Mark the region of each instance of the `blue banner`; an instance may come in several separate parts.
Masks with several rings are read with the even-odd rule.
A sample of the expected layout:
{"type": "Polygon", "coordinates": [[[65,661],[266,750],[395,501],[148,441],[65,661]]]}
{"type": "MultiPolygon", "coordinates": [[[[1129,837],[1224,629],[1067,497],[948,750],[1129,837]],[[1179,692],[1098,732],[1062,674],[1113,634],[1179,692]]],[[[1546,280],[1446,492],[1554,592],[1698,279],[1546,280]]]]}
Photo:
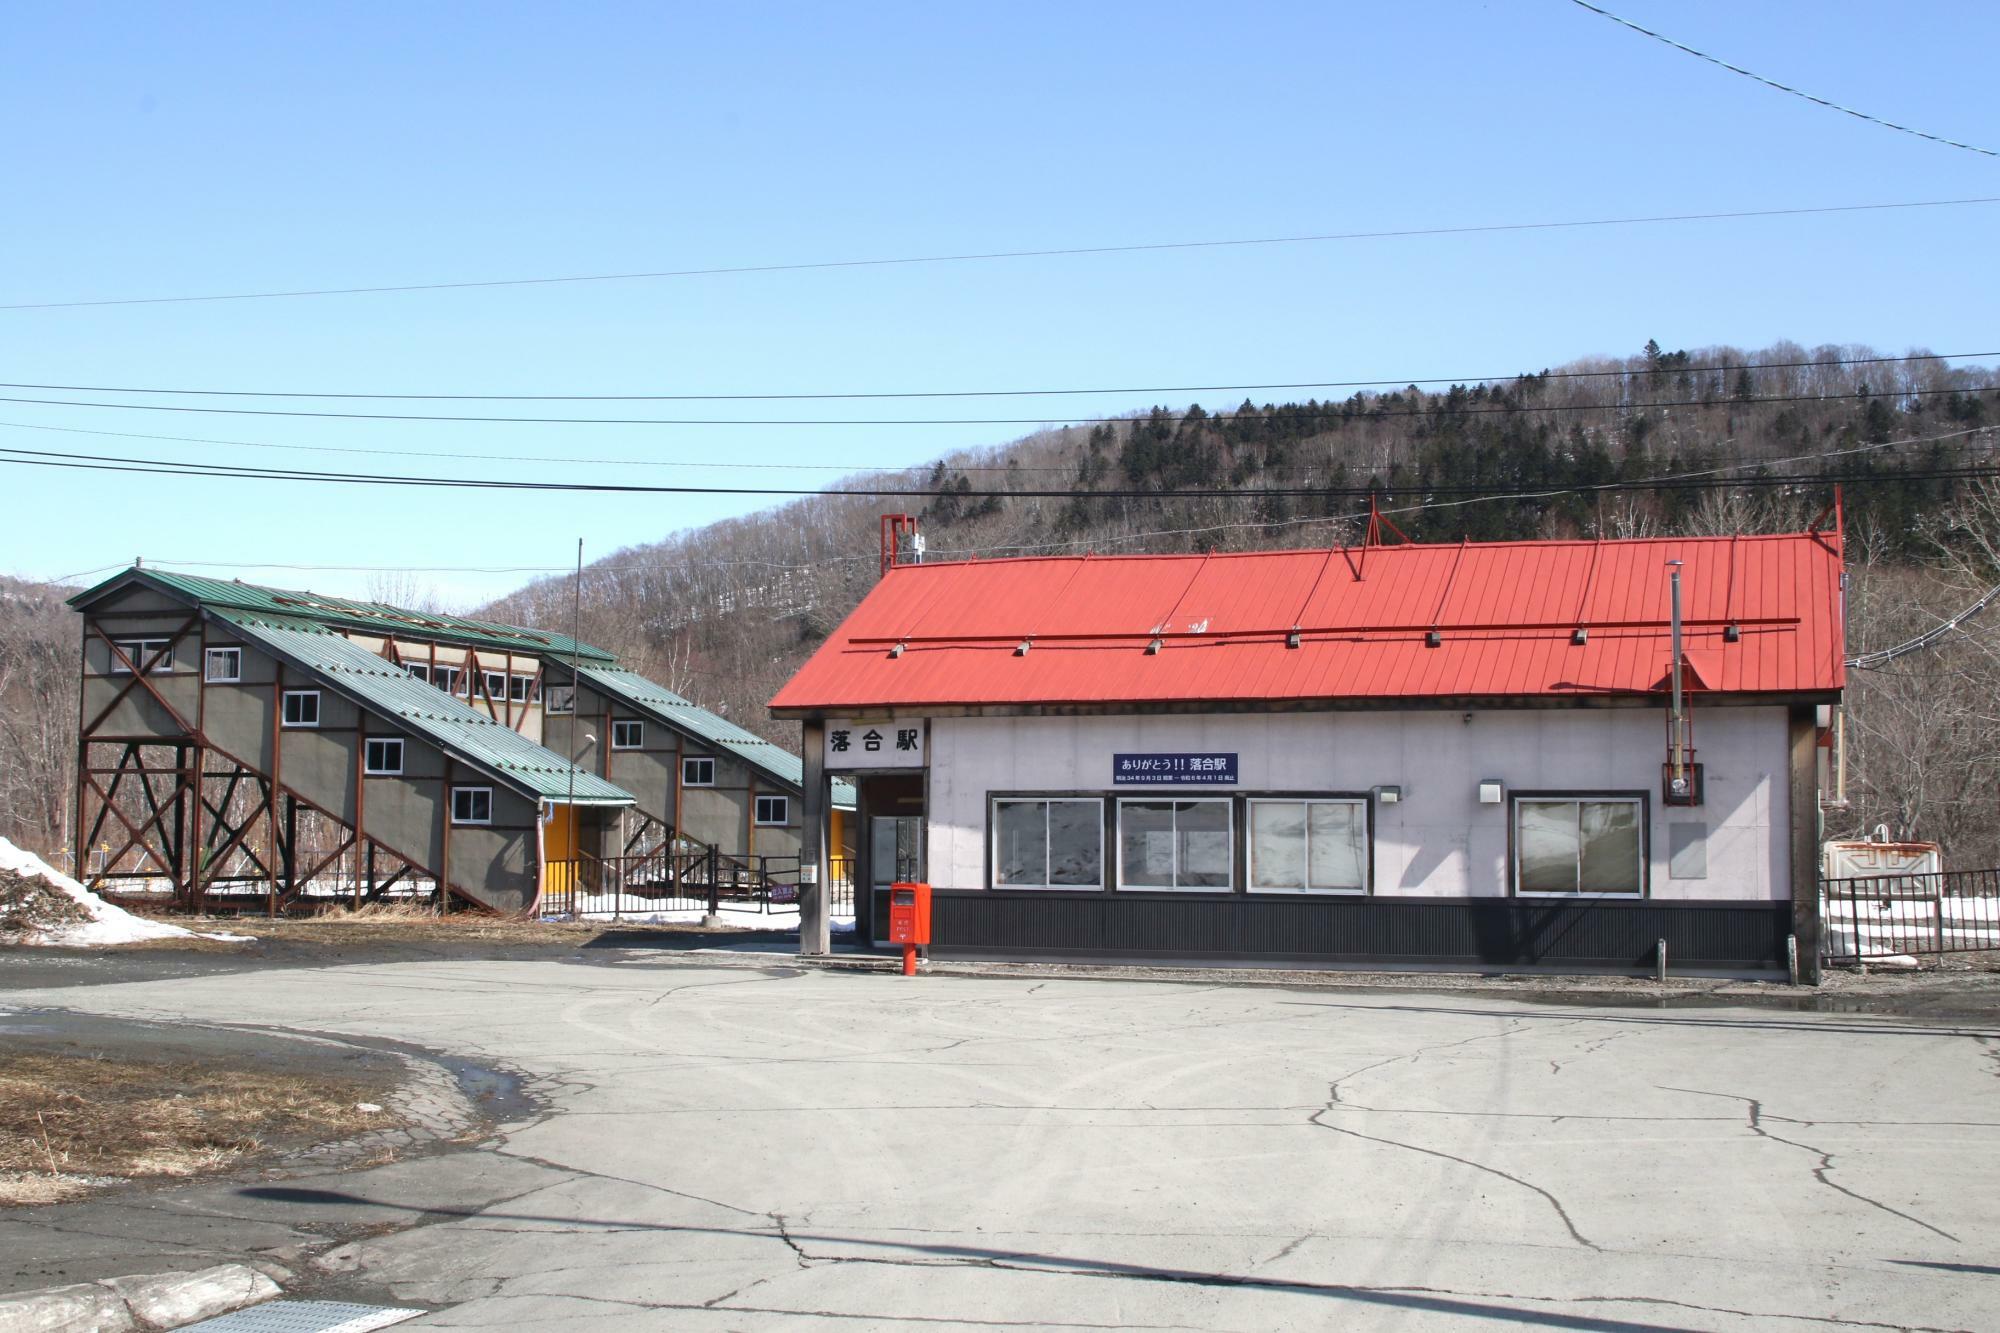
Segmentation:
{"type": "Polygon", "coordinates": [[[1169,753],[1113,754],[1113,783],[1118,785],[1235,785],[1238,780],[1238,753],[1169,753]]]}

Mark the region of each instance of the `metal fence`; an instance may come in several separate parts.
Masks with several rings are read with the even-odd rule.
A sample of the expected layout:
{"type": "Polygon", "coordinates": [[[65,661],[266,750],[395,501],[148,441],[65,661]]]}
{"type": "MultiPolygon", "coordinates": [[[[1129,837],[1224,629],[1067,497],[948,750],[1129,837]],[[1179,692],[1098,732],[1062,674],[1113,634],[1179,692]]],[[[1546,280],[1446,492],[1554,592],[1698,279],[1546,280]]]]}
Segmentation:
{"type": "Polygon", "coordinates": [[[2000,950],[2000,869],[1841,878],[1821,881],[1821,909],[1825,959],[1835,962],[2000,950]]]}
{"type": "MultiPolygon", "coordinates": [[[[539,914],[544,918],[667,922],[729,912],[795,920],[800,896],[800,864],[798,856],[732,856],[710,848],[695,850],[662,850],[645,855],[551,861],[547,867],[539,914]]],[[[829,907],[835,917],[853,915],[852,887],[836,876],[829,886],[829,907]]],[[[789,925],[789,920],[772,920],[772,926],[789,925]]]]}

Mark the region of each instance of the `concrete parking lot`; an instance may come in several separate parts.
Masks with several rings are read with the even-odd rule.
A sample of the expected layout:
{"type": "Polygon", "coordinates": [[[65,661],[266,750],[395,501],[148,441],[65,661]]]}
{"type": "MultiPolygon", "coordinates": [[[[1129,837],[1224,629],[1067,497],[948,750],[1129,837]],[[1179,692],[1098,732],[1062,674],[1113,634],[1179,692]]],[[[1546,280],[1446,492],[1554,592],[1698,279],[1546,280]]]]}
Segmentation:
{"type": "Polygon", "coordinates": [[[1595,1330],[1821,1327],[1975,1329],[2000,1327],[2000,1040],[1993,1025],[1743,1008],[1583,1007],[1432,993],[836,973],[630,950],[579,960],[432,961],[167,976],[133,983],[0,992],[0,1009],[54,1008],[157,1021],[221,1022],[405,1043],[520,1072],[538,1107],[480,1147],[377,1167],[139,1192],[0,1219],[10,1286],[267,1253],[312,1274],[331,1291],[434,1307],[415,1327],[654,1328],[1476,1328],[1508,1323],[1595,1330]]]}

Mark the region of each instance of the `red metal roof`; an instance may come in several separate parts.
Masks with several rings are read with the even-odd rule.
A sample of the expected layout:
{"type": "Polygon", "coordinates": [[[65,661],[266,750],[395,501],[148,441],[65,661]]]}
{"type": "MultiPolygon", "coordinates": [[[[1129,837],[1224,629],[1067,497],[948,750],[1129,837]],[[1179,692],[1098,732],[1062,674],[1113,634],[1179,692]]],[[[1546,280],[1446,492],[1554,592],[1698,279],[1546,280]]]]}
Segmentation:
{"type": "Polygon", "coordinates": [[[902,566],[892,569],[770,703],[785,712],[845,712],[888,707],[1611,696],[1654,691],[1665,685],[1671,656],[1669,560],[1682,560],[1684,641],[1691,687],[1713,694],[1802,694],[1835,692],[1844,685],[1840,547],[1833,532],[1767,536],[1384,546],[1208,555],[1052,557],[902,566]]]}

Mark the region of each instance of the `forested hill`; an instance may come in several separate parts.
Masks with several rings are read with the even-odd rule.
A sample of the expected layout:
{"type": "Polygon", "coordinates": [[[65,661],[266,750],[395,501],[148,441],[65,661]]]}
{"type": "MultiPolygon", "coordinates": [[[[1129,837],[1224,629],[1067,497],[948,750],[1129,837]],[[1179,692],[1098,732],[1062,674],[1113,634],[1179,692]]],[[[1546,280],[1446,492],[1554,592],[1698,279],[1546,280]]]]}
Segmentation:
{"type": "MultiPolygon", "coordinates": [[[[1707,485],[1712,476],[1847,478],[1847,520],[1871,559],[1896,561],[1928,550],[1937,514],[1964,481],[1925,477],[1989,458],[2000,413],[2000,374],[1928,358],[1858,363],[1881,354],[1860,346],[1662,349],[1653,343],[1632,358],[1587,360],[1502,381],[1361,392],[1337,401],[1162,406],[1127,420],[1047,430],[994,449],[958,453],[911,472],[849,478],[842,486],[887,485],[953,493],[902,505],[921,516],[931,559],[1047,552],[1254,549],[1355,540],[1371,486],[1396,525],[1417,541],[1752,531],[1809,523],[1829,494],[1825,484],[1707,485]],[[1575,488],[1693,474],[1701,486],[1578,494],[1575,488]],[[1079,493],[1058,498],[984,496],[1038,490],[1079,493]],[[1174,491],[1230,491],[1197,499],[1174,491]]],[[[782,742],[795,738],[769,717],[764,703],[877,578],[877,514],[900,506],[875,498],[836,496],[806,500],[619,552],[585,569],[582,634],[694,699],[782,742]]],[[[525,623],[568,624],[570,580],[541,580],[484,611],[525,623]]]]}

